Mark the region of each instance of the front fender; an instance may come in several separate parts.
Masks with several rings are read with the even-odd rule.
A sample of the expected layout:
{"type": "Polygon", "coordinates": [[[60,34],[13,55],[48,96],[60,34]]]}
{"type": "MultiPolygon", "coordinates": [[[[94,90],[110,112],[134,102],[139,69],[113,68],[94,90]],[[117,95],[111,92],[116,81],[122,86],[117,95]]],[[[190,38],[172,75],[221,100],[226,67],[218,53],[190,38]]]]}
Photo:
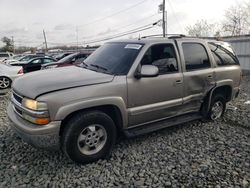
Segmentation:
{"type": "Polygon", "coordinates": [[[123,125],[126,127],[128,123],[128,117],[125,103],[122,98],[123,97],[103,97],[101,98],[94,98],[83,100],[74,101],[59,108],[55,116],[55,120],[62,120],[64,119],[70,114],[77,111],[86,109],[96,107],[107,105],[112,105],[117,107],[120,111],[121,112],[123,125]]]}

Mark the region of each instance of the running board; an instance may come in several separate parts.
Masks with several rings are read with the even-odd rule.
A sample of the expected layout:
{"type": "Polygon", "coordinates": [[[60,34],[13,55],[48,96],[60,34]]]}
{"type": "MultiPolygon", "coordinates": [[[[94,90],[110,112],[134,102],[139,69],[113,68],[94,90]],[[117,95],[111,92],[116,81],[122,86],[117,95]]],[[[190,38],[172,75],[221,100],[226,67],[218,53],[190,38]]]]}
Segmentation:
{"type": "Polygon", "coordinates": [[[194,113],[190,114],[191,113],[164,120],[139,126],[140,127],[129,128],[124,130],[124,133],[126,137],[134,137],[140,135],[146,134],[152,132],[168,127],[177,125],[196,120],[200,119],[203,117],[198,113],[194,113]]]}

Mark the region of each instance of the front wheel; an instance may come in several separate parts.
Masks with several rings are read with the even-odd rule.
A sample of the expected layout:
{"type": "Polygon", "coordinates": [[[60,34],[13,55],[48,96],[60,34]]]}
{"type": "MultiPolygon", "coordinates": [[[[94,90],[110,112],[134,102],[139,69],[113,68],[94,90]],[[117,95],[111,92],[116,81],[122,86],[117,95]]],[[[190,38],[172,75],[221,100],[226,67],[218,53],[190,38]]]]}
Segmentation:
{"type": "Polygon", "coordinates": [[[0,77],[0,89],[6,89],[11,87],[11,80],[9,78],[5,77],[0,77]]]}
{"type": "Polygon", "coordinates": [[[92,111],[90,112],[80,113],[75,115],[68,121],[64,130],[63,129],[62,142],[62,147],[65,154],[72,160],[78,163],[87,163],[96,161],[102,158],[107,158],[109,155],[116,140],[116,127],[112,119],[106,114],[100,111],[92,111]]]}
{"type": "Polygon", "coordinates": [[[226,102],[225,98],[221,95],[220,94],[216,94],[212,99],[209,112],[208,113],[208,119],[212,120],[216,120],[222,117],[224,114],[226,107],[226,102]]]}

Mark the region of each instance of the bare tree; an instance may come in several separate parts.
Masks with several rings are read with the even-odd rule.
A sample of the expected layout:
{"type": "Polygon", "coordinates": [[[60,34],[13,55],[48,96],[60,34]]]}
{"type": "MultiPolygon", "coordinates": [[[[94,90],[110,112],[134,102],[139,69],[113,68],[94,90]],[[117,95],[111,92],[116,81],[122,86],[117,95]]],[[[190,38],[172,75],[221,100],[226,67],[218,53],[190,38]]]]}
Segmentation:
{"type": "Polygon", "coordinates": [[[2,51],[8,51],[13,52],[13,43],[11,39],[7,37],[3,37],[1,40],[4,44],[5,42],[5,45],[2,49],[2,51]]]}
{"type": "Polygon", "coordinates": [[[225,13],[225,18],[223,22],[222,23],[222,29],[224,32],[224,34],[233,36],[245,34],[249,33],[250,23],[250,3],[247,3],[247,5],[244,4],[230,7],[225,13]]]}
{"type": "Polygon", "coordinates": [[[198,20],[195,24],[191,26],[191,25],[186,28],[186,29],[188,33],[188,35],[192,36],[201,37],[209,37],[214,35],[215,31],[215,24],[208,23],[206,20],[198,20]]]}

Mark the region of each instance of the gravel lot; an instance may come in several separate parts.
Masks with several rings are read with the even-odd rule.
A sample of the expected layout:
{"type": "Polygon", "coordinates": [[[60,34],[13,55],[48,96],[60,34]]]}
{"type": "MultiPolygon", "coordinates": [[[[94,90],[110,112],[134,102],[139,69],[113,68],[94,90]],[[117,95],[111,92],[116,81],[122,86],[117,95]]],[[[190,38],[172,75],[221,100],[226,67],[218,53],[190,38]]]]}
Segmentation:
{"type": "Polygon", "coordinates": [[[100,187],[211,187],[250,187],[250,104],[245,104],[245,101],[250,100],[250,77],[245,77],[242,86],[242,91],[238,99],[231,103],[225,115],[224,119],[216,122],[203,123],[198,121],[170,128],[133,139],[124,139],[118,142],[115,147],[110,160],[101,160],[96,163],[85,165],[77,165],[71,162],[60,153],[51,153],[36,149],[23,142],[12,132],[8,126],[8,121],[5,111],[8,99],[8,95],[0,96],[0,187],[100,187]]]}

